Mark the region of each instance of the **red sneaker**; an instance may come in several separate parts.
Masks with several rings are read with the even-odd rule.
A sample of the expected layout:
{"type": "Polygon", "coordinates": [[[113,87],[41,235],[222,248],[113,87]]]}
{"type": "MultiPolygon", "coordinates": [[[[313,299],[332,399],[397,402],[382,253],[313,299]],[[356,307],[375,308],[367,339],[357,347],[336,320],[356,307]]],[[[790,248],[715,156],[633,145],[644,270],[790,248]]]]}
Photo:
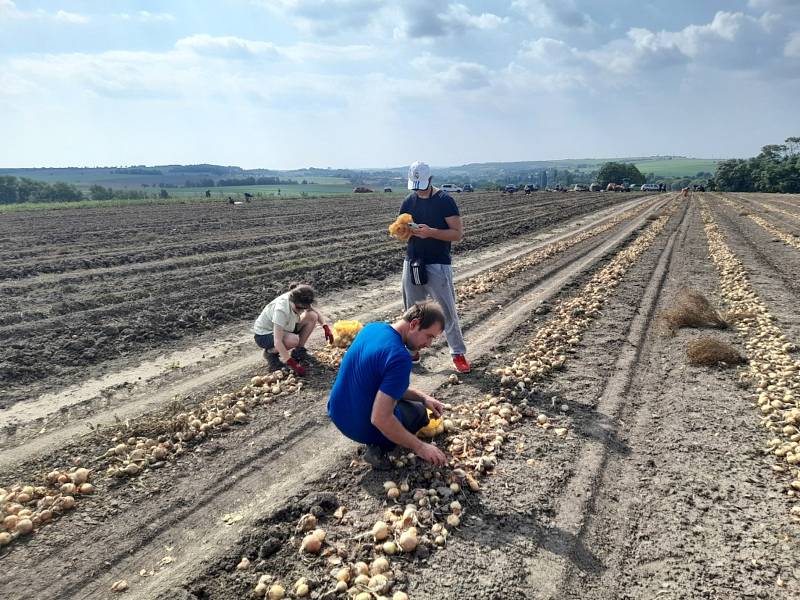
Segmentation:
{"type": "Polygon", "coordinates": [[[463,354],[457,354],[453,356],[453,363],[457,371],[461,373],[468,373],[471,371],[471,367],[469,363],[463,354]]]}

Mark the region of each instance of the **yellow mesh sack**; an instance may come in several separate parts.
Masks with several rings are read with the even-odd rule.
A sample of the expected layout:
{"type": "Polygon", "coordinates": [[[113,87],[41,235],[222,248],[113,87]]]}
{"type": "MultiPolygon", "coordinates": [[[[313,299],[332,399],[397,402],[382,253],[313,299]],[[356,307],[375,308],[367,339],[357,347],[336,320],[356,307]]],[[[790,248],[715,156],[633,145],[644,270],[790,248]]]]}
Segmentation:
{"type": "Polygon", "coordinates": [[[409,225],[413,220],[413,216],[407,213],[402,213],[397,218],[388,228],[389,234],[400,241],[407,241],[411,236],[411,230],[409,225]]]}
{"type": "Polygon", "coordinates": [[[443,418],[433,418],[431,409],[427,409],[429,420],[428,425],[419,430],[417,433],[418,437],[432,438],[444,432],[443,418]]]}
{"type": "Polygon", "coordinates": [[[359,321],[355,320],[340,320],[335,322],[333,326],[334,342],[334,346],[341,348],[349,348],[358,332],[363,328],[363,324],[359,321]]]}

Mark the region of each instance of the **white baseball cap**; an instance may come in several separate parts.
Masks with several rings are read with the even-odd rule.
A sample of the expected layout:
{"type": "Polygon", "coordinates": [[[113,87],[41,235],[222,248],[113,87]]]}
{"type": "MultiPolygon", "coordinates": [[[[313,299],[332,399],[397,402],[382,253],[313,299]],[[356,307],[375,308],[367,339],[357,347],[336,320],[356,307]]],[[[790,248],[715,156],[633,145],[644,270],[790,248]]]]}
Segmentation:
{"type": "Polygon", "coordinates": [[[408,172],[408,190],[414,190],[427,189],[431,175],[431,171],[429,166],[427,163],[420,161],[416,161],[410,165],[408,172]]]}

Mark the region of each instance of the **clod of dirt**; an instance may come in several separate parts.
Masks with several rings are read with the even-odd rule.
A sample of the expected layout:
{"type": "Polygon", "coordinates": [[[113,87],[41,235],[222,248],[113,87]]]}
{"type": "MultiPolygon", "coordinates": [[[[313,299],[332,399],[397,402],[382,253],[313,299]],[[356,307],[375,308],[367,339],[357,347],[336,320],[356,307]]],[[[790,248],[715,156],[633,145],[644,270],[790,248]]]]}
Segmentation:
{"type": "Polygon", "coordinates": [[[710,327],[723,329],[728,327],[728,323],[710,303],[703,294],[695,290],[687,288],[681,288],[675,298],[674,305],[661,313],[660,318],[665,323],[670,334],[674,334],[678,329],[687,327],[692,328],[710,327]]]}
{"type": "Polygon", "coordinates": [[[711,337],[702,337],[689,343],[687,349],[687,356],[690,364],[694,366],[713,366],[721,364],[730,365],[743,364],[745,360],[734,347],[726,343],[711,337]]]}
{"type": "Polygon", "coordinates": [[[265,541],[261,545],[259,548],[258,553],[259,558],[263,560],[264,559],[268,558],[277,552],[281,547],[281,541],[274,537],[267,537],[265,541]]]}

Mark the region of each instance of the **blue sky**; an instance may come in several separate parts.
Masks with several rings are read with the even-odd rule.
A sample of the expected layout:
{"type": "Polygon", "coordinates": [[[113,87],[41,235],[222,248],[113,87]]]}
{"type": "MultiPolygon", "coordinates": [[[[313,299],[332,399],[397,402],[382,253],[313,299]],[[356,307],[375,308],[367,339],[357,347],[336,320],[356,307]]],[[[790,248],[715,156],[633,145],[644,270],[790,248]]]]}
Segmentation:
{"type": "Polygon", "coordinates": [[[800,0],[607,0],[506,0],[502,1],[362,0],[75,1],[71,2],[0,0],[0,167],[159,164],[204,162],[266,168],[399,166],[420,158],[441,166],[473,162],[671,154],[704,157],[749,156],[800,131],[800,0]]]}

